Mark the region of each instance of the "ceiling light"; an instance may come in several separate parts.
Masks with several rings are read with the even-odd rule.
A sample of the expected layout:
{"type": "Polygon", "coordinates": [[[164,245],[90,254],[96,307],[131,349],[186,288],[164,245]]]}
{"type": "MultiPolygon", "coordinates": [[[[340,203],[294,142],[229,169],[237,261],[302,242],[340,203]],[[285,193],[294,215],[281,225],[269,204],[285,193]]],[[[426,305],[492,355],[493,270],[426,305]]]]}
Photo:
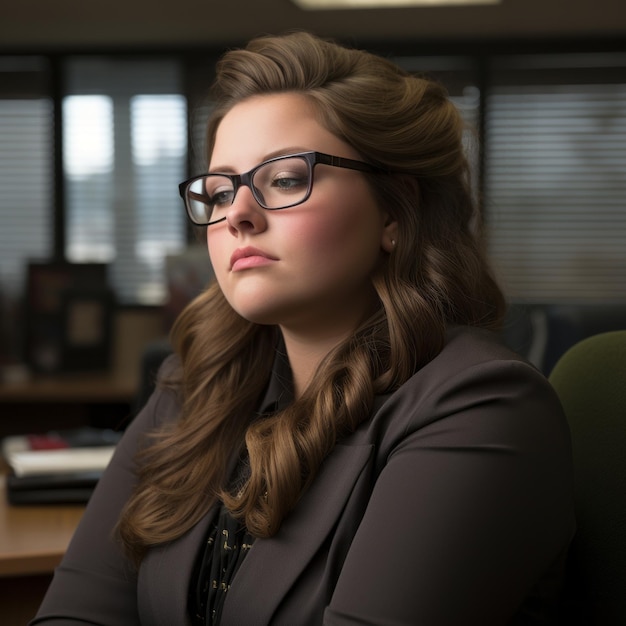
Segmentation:
{"type": "Polygon", "coordinates": [[[406,7],[438,6],[469,5],[488,5],[499,4],[502,0],[292,0],[296,5],[305,10],[359,9],[372,9],[406,7]]]}

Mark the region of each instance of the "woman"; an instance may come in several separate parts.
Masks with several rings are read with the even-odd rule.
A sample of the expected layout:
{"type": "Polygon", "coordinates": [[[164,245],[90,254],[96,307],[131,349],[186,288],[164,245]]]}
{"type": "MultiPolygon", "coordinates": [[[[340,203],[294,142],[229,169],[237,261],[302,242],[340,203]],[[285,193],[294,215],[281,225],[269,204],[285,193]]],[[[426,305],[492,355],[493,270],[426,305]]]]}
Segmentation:
{"type": "Polygon", "coordinates": [[[462,147],[462,121],[439,84],[407,75],[386,60],[300,34],[254,40],[246,49],[228,52],[219,65],[214,94],[216,105],[208,127],[209,173],[180,185],[190,219],[206,226],[207,245],[217,281],[181,314],[172,334],[176,354],[163,367],[161,385],[128,430],[96,492],[33,624],[285,624],[364,624],[465,625],[552,624],[565,556],[573,531],[569,432],[554,393],[538,371],[499,344],[495,334],[505,305],[484,257],[462,147]]]}

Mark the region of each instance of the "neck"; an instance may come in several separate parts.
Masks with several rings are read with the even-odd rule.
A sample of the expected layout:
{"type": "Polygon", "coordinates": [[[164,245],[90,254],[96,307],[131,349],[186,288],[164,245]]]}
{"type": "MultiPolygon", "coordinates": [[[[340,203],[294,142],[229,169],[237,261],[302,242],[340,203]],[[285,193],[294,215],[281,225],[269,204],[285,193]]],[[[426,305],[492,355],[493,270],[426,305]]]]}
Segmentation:
{"type": "Polygon", "coordinates": [[[293,377],[294,393],[296,398],[300,397],[314,375],[321,361],[337,346],[351,334],[349,333],[324,335],[320,336],[303,335],[281,328],[293,377]]]}
{"type": "Polygon", "coordinates": [[[375,306],[374,294],[373,290],[366,294],[357,294],[352,300],[352,306],[336,306],[331,303],[324,307],[312,306],[310,312],[292,317],[286,316],[280,326],[292,372],[295,398],[300,397],[314,375],[321,361],[335,348],[355,332],[367,315],[371,314],[375,306]]]}

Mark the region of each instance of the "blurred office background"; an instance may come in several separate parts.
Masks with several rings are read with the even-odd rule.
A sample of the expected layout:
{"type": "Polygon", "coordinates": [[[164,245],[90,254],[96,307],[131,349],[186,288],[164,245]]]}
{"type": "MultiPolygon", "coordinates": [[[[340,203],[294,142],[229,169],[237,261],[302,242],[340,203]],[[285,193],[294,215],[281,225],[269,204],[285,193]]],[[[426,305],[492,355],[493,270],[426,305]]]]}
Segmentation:
{"type": "Polygon", "coordinates": [[[180,0],[176,2],[41,0],[5,3],[0,10],[0,365],[7,371],[21,364],[45,373],[88,368],[92,364],[133,377],[146,346],[165,335],[174,315],[211,275],[207,257],[187,224],[176,184],[204,169],[203,124],[211,105],[206,96],[218,55],[256,35],[301,28],[388,56],[411,71],[431,73],[444,82],[468,121],[476,128],[481,150],[472,150],[476,180],[489,227],[491,256],[512,306],[505,332],[507,341],[548,373],[560,353],[582,335],[626,326],[626,10],[620,0],[507,0],[437,6],[309,10],[289,0],[180,0]],[[63,350],[74,341],[75,346],[96,344],[73,360],[63,350]],[[69,332],[66,320],[52,316],[80,315],[69,332]],[[71,268],[77,264],[90,269],[81,279],[71,268]],[[45,343],[57,332],[61,347],[45,343]]]}

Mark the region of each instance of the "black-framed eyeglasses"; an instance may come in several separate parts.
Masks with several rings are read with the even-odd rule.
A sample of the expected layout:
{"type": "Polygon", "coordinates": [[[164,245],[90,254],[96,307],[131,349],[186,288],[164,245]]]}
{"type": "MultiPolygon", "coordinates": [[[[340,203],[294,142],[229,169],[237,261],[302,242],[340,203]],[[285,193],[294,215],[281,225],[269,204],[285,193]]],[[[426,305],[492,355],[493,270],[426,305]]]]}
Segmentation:
{"type": "Polygon", "coordinates": [[[292,207],[304,202],[310,197],[313,185],[314,166],[320,164],[372,173],[385,171],[364,162],[317,152],[312,151],[276,157],[265,161],[245,173],[235,174],[209,173],[194,177],[179,184],[179,192],[184,201],[189,218],[196,225],[211,225],[225,220],[227,210],[232,204],[240,187],[247,186],[260,206],[268,210],[277,210],[292,207]]]}

